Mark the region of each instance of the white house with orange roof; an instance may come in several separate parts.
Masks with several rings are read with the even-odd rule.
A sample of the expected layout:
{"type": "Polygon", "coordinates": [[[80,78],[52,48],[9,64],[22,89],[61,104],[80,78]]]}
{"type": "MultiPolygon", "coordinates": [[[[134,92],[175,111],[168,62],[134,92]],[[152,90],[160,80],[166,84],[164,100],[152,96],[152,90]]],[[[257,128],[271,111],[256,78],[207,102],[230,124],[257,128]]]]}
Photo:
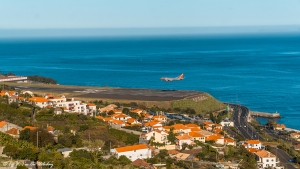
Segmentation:
{"type": "Polygon", "coordinates": [[[262,143],[258,140],[247,140],[247,142],[246,140],[244,144],[245,148],[250,148],[261,149],[262,147],[262,143]]]}
{"type": "Polygon", "coordinates": [[[124,121],[120,120],[119,120],[114,119],[110,121],[109,124],[115,127],[122,128],[120,127],[125,127],[126,125],[126,123],[124,121]]]}
{"type": "Polygon", "coordinates": [[[142,124],[135,119],[133,118],[128,118],[126,122],[130,125],[140,125],[142,124]]]}
{"type": "Polygon", "coordinates": [[[137,159],[145,159],[150,158],[152,157],[152,153],[150,148],[145,144],[140,144],[136,145],[130,146],[115,148],[110,150],[111,153],[114,154],[118,158],[123,155],[125,156],[132,161],[135,161],[137,159]]]}
{"type": "Polygon", "coordinates": [[[182,135],[176,136],[176,142],[175,140],[176,144],[176,149],[180,150],[182,149],[182,145],[186,143],[187,145],[194,144],[193,139],[190,135],[186,134],[184,134],[182,135]]]}
{"type": "Polygon", "coordinates": [[[190,132],[187,134],[193,138],[191,139],[195,141],[196,140],[197,140],[204,143],[205,141],[205,136],[197,132],[192,132],[194,131],[190,132]]]}
{"type": "Polygon", "coordinates": [[[211,135],[205,138],[205,141],[213,141],[217,144],[224,145],[224,136],[219,134],[214,134],[212,135],[211,135]]]}
{"type": "Polygon", "coordinates": [[[274,168],[278,166],[279,166],[279,162],[276,157],[275,155],[268,151],[264,150],[259,150],[255,152],[254,153],[256,157],[257,165],[259,169],[267,168],[269,167],[274,168]]]}
{"type": "Polygon", "coordinates": [[[13,128],[15,128],[19,130],[23,129],[19,126],[15,125],[15,124],[4,121],[1,121],[0,124],[0,132],[5,132],[13,128]]]}
{"type": "Polygon", "coordinates": [[[44,97],[52,102],[53,107],[57,107],[58,102],[59,103],[62,103],[67,101],[66,97],[64,95],[58,96],[56,96],[52,94],[45,94],[44,97]]]}
{"type": "Polygon", "coordinates": [[[146,111],[142,109],[132,109],[129,111],[135,113],[139,114],[143,113],[146,114],[146,111]]]}
{"type": "Polygon", "coordinates": [[[164,122],[164,124],[167,120],[167,117],[163,115],[158,115],[154,116],[150,119],[155,120],[160,122],[164,122]]]}
{"type": "Polygon", "coordinates": [[[166,132],[161,130],[153,130],[145,134],[142,134],[140,137],[140,143],[144,143],[149,141],[152,137],[154,140],[152,141],[160,143],[164,143],[167,144],[168,142],[167,136],[170,135],[166,132]]]}
{"type": "Polygon", "coordinates": [[[46,129],[49,133],[54,134],[56,130],[55,129],[54,127],[50,126],[49,125],[46,129]]]}
{"type": "Polygon", "coordinates": [[[9,96],[7,97],[12,96],[18,96],[18,92],[14,90],[12,91],[5,90],[1,90],[0,92],[0,96],[9,96]]]}
{"type": "Polygon", "coordinates": [[[52,106],[52,102],[49,100],[45,98],[41,97],[31,97],[33,98],[28,98],[28,101],[37,106],[41,108],[44,108],[48,106],[52,106]]]}
{"type": "Polygon", "coordinates": [[[125,114],[121,113],[122,114],[115,114],[111,115],[111,119],[112,118],[116,120],[120,120],[125,122],[126,121],[131,118],[131,117],[125,114]]]}
{"type": "Polygon", "coordinates": [[[224,145],[229,145],[236,146],[236,141],[234,139],[228,138],[224,138],[224,145]]]}
{"type": "Polygon", "coordinates": [[[99,108],[100,113],[107,112],[111,111],[117,108],[118,107],[114,104],[109,104],[109,105],[103,108],[99,108]]]}
{"type": "Polygon", "coordinates": [[[287,127],[283,124],[277,124],[276,123],[275,130],[281,130],[281,131],[285,129],[287,127]]]}
{"type": "Polygon", "coordinates": [[[6,133],[15,138],[19,138],[20,130],[19,130],[15,128],[11,128],[10,130],[6,131],[6,133]]]}
{"type": "Polygon", "coordinates": [[[299,139],[300,137],[300,133],[298,132],[294,132],[290,134],[290,137],[294,139],[299,139]]]}
{"type": "Polygon", "coordinates": [[[176,133],[187,133],[191,132],[191,129],[190,128],[185,126],[186,125],[180,124],[175,124],[170,127],[173,128],[173,132],[176,133]]]}

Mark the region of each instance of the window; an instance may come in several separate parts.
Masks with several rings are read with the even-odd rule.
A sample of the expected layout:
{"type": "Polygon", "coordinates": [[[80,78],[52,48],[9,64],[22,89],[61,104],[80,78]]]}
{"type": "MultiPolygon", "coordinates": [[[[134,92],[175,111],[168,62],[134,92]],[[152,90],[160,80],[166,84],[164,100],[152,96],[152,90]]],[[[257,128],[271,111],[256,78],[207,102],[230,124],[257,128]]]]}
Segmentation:
{"type": "Polygon", "coordinates": [[[269,162],[268,158],[266,161],[267,162],[269,162]]]}

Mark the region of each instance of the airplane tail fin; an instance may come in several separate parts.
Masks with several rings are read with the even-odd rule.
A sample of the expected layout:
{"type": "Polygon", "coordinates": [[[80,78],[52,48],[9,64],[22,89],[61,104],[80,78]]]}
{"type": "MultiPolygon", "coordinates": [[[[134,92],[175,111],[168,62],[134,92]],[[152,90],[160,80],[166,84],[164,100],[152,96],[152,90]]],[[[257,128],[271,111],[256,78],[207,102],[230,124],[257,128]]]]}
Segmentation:
{"type": "Polygon", "coordinates": [[[180,80],[184,78],[184,74],[182,73],[179,77],[178,75],[178,79],[180,79],[180,80]]]}

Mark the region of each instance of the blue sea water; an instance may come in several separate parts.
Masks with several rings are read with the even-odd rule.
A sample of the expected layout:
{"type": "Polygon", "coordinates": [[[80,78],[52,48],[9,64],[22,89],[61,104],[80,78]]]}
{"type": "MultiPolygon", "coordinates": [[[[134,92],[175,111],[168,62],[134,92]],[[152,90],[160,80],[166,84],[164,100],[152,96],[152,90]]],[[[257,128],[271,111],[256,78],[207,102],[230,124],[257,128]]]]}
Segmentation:
{"type": "Polygon", "coordinates": [[[222,101],[242,104],[254,111],[273,112],[278,112],[284,117],[277,122],[282,123],[291,128],[300,129],[300,99],[299,95],[300,89],[300,34],[257,35],[248,35],[192,36],[125,37],[87,38],[48,38],[0,39],[0,49],[1,69],[2,73],[12,72],[18,75],[39,75],[53,78],[57,80],[59,84],[68,85],[97,86],[104,86],[128,88],[170,89],[181,90],[195,90],[207,92],[216,98],[222,101]],[[182,73],[186,74],[185,79],[181,81],[167,82],[161,81],[160,77],[175,77],[182,73]]]}

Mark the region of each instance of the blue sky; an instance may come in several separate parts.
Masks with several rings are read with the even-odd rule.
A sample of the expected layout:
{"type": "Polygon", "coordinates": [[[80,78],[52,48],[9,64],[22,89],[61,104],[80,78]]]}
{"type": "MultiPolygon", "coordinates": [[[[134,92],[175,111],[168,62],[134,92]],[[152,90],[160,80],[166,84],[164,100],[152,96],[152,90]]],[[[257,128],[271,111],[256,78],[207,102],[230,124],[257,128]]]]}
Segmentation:
{"type": "Polygon", "coordinates": [[[70,28],[74,29],[89,28],[168,28],[177,27],[181,28],[198,27],[227,27],[236,26],[240,27],[251,26],[297,26],[295,30],[300,31],[300,0],[252,0],[248,1],[236,0],[190,0],[186,1],[180,0],[88,0],[47,0],[49,1],[35,0],[18,1],[14,0],[0,0],[0,29],[12,30],[13,29],[63,29],[70,28]]]}
{"type": "Polygon", "coordinates": [[[249,1],[235,0],[191,0],[187,1],[179,0],[90,0],[83,1],[75,0],[52,0],[46,1],[28,0],[24,1],[8,0],[0,0],[0,29],[9,29],[13,28],[17,29],[44,28],[105,28],[160,27],[200,27],[223,26],[249,26],[272,25],[300,25],[300,0],[253,0],[249,1]]]}

